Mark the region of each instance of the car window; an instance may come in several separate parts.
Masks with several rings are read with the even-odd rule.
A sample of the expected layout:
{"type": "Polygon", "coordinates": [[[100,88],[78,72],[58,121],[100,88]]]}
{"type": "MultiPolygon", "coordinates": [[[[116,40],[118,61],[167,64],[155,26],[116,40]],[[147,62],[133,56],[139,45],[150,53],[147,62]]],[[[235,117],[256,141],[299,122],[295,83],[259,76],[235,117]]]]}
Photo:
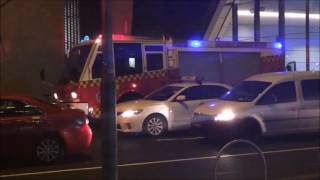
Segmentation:
{"type": "Polygon", "coordinates": [[[30,105],[18,100],[2,99],[0,101],[0,115],[1,117],[20,116],[42,115],[41,111],[30,105]]]}
{"type": "Polygon", "coordinates": [[[228,91],[229,90],[225,88],[220,86],[212,85],[199,85],[201,86],[196,86],[190,87],[186,89],[182,92],[179,94],[186,96],[186,101],[194,100],[209,99],[213,99],[218,98],[228,91]]]}
{"type": "Polygon", "coordinates": [[[220,99],[229,101],[246,102],[250,102],[252,101],[261,93],[268,87],[269,87],[271,83],[270,82],[258,81],[243,81],[230,90],[230,91],[220,98],[220,99]]]}
{"type": "Polygon", "coordinates": [[[202,86],[202,91],[201,95],[202,97],[200,98],[205,99],[215,99],[220,97],[225,94],[228,90],[227,88],[221,86],[213,85],[206,85],[202,86]]]}
{"type": "Polygon", "coordinates": [[[192,86],[194,87],[190,87],[181,92],[180,95],[183,95],[187,98],[184,100],[188,101],[193,100],[197,100],[202,98],[201,91],[202,93],[201,89],[203,89],[199,86],[192,86]]]}
{"type": "Polygon", "coordinates": [[[282,103],[295,102],[296,100],[296,92],[295,85],[293,81],[289,81],[291,82],[287,82],[281,83],[276,85],[266,92],[263,96],[257,103],[257,105],[275,104],[282,103]]]}
{"type": "Polygon", "coordinates": [[[320,100],[320,79],[310,79],[308,80],[302,80],[301,83],[302,91],[304,100],[320,100]]]}
{"type": "Polygon", "coordinates": [[[166,86],[164,87],[159,89],[146,96],[144,99],[148,100],[163,101],[169,99],[171,97],[183,88],[184,87],[176,86],[166,86]]]}

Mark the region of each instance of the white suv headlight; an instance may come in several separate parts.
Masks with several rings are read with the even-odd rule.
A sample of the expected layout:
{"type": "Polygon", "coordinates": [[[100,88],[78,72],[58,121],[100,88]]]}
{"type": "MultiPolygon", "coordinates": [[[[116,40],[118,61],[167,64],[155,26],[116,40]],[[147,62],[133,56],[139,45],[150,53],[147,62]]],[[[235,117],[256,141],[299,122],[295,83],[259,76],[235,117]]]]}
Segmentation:
{"type": "Polygon", "coordinates": [[[137,110],[129,110],[125,111],[120,115],[124,118],[128,118],[141,113],[143,110],[141,109],[137,110]]]}
{"type": "Polygon", "coordinates": [[[217,121],[230,121],[234,119],[235,117],[235,113],[230,109],[226,109],[222,111],[222,112],[215,116],[214,120],[217,121]]]}

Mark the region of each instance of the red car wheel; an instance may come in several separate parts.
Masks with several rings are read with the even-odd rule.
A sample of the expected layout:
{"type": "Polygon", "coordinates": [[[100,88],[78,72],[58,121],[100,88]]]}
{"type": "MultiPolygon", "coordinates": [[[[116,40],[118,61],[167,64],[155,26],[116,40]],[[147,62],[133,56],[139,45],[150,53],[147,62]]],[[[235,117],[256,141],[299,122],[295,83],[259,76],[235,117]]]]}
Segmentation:
{"type": "Polygon", "coordinates": [[[56,138],[48,137],[41,139],[37,144],[35,148],[35,155],[38,161],[42,162],[43,163],[52,163],[56,161],[63,155],[64,151],[63,143],[62,143],[60,139],[56,138]]]}

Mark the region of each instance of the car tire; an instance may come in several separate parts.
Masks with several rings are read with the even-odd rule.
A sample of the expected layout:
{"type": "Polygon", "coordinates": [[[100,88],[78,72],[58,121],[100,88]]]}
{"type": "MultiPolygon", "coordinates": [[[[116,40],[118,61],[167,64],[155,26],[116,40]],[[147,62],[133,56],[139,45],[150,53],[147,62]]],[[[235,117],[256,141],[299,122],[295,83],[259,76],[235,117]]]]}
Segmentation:
{"type": "Polygon", "coordinates": [[[46,137],[42,139],[36,144],[36,145],[34,149],[34,155],[37,161],[42,162],[40,163],[50,164],[57,161],[58,160],[63,156],[64,152],[64,146],[62,142],[59,138],[53,137],[46,137]]]}
{"type": "Polygon", "coordinates": [[[238,135],[236,135],[240,138],[241,138],[255,142],[258,142],[261,138],[261,129],[259,125],[254,121],[250,120],[251,121],[247,121],[241,124],[240,130],[238,135]]]}
{"type": "Polygon", "coordinates": [[[168,129],[167,121],[165,117],[161,115],[157,114],[154,114],[149,116],[144,120],[143,127],[143,132],[148,135],[153,137],[157,137],[162,135],[166,133],[168,129]]]}

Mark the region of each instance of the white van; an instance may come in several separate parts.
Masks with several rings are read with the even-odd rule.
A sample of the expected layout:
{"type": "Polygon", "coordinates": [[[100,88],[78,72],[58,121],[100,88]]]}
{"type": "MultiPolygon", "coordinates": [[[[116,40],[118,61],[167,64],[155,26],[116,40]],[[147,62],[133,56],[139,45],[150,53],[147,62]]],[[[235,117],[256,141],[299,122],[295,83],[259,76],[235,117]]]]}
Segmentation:
{"type": "Polygon", "coordinates": [[[230,135],[233,137],[251,138],[260,135],[275,135],[308,132],[318,132],[320,129],[320,72],[278,72],[276,73],[270,73],[254,75],[248,78],[233,88],[218,100],[212,102],[198,107],[194,112],[192,123],[193,127],[208,129],[210,135],[218,136],[222,135],[230,135]]]}

